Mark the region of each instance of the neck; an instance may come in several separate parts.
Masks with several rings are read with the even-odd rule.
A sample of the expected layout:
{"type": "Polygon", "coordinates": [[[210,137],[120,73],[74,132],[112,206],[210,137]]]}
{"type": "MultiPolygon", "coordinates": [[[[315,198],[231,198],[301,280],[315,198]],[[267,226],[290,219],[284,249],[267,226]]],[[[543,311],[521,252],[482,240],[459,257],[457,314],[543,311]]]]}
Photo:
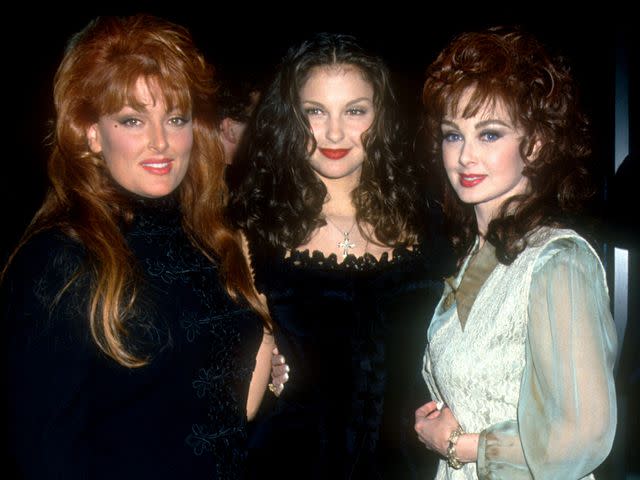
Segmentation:
{"type": "Polygon", "coordinates": [[[332,216],[346,218],[355,218],[356,214],[355,206],[353,204],[351,194],[353,190],[357,185],[357,182],[340,181],[348,179],[341,179],[337,181],[327,181],[323,180],[327,189],[327,197],[322,209],[322,213],[327,216],[332,216]]]}
{"type": "Polygon", "coordinates": [[[487,232],[489,222],[490,223],[492,216],[491,212],[489,212],[485,209],[478,205],[476,205],[474,209],[475,210],[476,222],[479,235],[479,248],[481,248],[484,244],[486,234],[487,232]]]}

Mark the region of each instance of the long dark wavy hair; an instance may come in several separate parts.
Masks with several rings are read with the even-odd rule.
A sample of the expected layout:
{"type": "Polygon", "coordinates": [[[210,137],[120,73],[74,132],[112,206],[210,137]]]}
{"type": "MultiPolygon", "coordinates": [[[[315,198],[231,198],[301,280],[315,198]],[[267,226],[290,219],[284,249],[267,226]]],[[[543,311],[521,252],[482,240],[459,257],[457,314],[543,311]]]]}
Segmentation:
{"type": "Polygon", "coordinates": [[[119,227],[134,218],[131,206],[111,179],[104,159],[90,150],[86,132],[103,115],[116,112],[126,105],[139,105],[134,88],[139,77],[155,82],[163,93],[166,106],[191,113],[193,124],[193,146],[188,170],[177,191],[182,213],[182,223],[193,244],[212,260],[216,259],[220,264],[222,279],[232,298],[246,300],[269,324],[269,317],[254,288],[238,234],[228,227],[223,215],[226,193],[223,152],[217,137],[213,113],[215,86],[212,68],[196,48],[188,31],[184,28],[159,18],[142,14],[128,17],[99,17],[71,39],[54,79],[54,100],[56,116],[50,138],[53,147],[48,162],[48,174],[51,185],[44,200],[16,250],[37,233],[55,227],[82,244],[87,254],[87,269],[91,273],[92,287],[89,303],[88,321],[95,343],[108,355],[124,366],[135,367],[147,364],[148,358],[141,358],[128,347],[128,326],[138,292],[136,263],[119,227]]]}
{"type": "Polygon", "coordinates": [[[276,72],[274,79],[266,89],[247,131],[248,140],[240,151],[229,175],[231,190],[229,217],[253,238],[257,237],[271,246],[293,249],[307,242],[316,229],[327,224],[321,213],[328,191],[309,164],[309,145],[316,149],[316,143],[307,118],[302,108],[299,92],[315,67],[346,65],[355,67],[373,87],[375,115],[374,123],[363,135],[365,159],[359,184],[352,193],[358,224],[367,223],[373,227],[374,240],[390,246],[414,242],[423,216],[418,213],[417,205],[424,193],[419,190],[417,177],[410,158],[406,153],[407,145],[398,110],[397,101],[392,89],[389,70],[381,59],[365,51],[351,35],[320,33],[288,51],[276,72]]]}
{"type": "Polygon", "coordinates": [[[443,191],[443,210],[449,233],[459,257],[465,255],[472,246],[478,232],[473,207],[460,201],[449,182],[443,167],[441,121],[448,114],[455,114],[465,91],[470,88],[473,92],[462,113],[466,119],[499,101],[504,103],[513,122],[525,133],[519,149],[525,164],[523,174],[530,184],[527,193],[510,198],[488,225],[486,239],[495,246],[498,260],[504,264],[510,264],[526,246],[526,235],[541,226],[569,226],[586,201],[594,192],[587,165],[591,153],[588,120],[579,108],[578,93],[569,68],[563,57],[551,55],[537,38],[517,27],[501,27],[479,32],[464,33],[453,39],[428,68],[423,89],[424,123],[432,166],[441,180],[443,191]],[[534,153],[534,146],[538,141],[541,148],[534,153]]]}

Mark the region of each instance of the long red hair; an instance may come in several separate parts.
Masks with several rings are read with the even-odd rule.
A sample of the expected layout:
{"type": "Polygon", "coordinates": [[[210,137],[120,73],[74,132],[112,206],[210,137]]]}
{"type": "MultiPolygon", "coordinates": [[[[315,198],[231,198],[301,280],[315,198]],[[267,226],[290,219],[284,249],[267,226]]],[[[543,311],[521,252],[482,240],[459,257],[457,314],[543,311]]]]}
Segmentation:
{"type": "Polygon", "coordinates": [[[271,328],[268,312],[256,293],[237,233],[228,227],[222,213],[227,194],[224,178],[224,157],[215,126],[213,69],[194,45],[190,33],[183,27],[150,15],[137,15],[128,17],[99,17],[71,39],[55,76],[54,84],[55,124],[51,134],[52,150],[48,162],[48,174],[51,186],[42,205],[27,230],[18,248],[36,233],[51,228],[60,228],[69,236],[81,242],[86,250],[93,280],[89,314],[89,323],[94,340],[103,351],[122,365],[133,367],[147,364],[148,358],[140,358],[127,349],[127,330],[125,320],[136,299],[135,262],[118,225],[130,220],[132,215],[110,178],[104,160],[89,149],[86,133],[88,127],[97,122],[100,116],[118,111],[126,104],[136,106],[139,102],[134,96],[137,79],[144,78],[158,85],[168,108],[192,112],[193,146],[188,172],[178,189],[184,227],[193,244],[213,261],[214,256],[220,264],[221,277],[230,295],[235,299],[247,302],[271,328]]]}

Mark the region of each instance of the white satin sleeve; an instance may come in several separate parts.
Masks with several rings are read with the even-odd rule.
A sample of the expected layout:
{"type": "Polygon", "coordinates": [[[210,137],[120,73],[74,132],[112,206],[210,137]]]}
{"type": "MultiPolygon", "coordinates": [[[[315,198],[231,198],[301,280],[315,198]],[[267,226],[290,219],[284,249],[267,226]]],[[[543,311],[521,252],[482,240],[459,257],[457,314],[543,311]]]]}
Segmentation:
{"type": "Polygon", "coordinates": [[[616,403],[613,371],[617,342],[615,327],[610,313],[608,292],[601,264],[591,249],[582,240],[560,239],[547,246],[536,263],[529,296],[526,354],[526,363],[520,390],[517,419],[493,425],[481,432],[478,453],[478,474],[480,479],[579,479],[585,477],[604,461],[611,449],[616,427],[616,403]]]}

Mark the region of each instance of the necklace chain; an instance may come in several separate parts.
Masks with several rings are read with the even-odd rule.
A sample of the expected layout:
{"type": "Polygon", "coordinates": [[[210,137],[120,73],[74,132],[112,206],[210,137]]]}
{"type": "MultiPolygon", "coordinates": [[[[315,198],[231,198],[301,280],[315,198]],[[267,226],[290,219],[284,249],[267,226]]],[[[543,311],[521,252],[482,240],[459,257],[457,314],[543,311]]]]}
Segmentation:
{"type": "Polygon", "coordinates": [[[341,230],[329,216],[325,216],[325,219],[339,231],[343,236],[343,240],[336,245],[342,250],[342,257],[346,258],[349,253],[349,249],[355,248],[356,245],[350,240],[349,236],[357,222],[354,219],[354,222],[348,231],[341,230]]]}

